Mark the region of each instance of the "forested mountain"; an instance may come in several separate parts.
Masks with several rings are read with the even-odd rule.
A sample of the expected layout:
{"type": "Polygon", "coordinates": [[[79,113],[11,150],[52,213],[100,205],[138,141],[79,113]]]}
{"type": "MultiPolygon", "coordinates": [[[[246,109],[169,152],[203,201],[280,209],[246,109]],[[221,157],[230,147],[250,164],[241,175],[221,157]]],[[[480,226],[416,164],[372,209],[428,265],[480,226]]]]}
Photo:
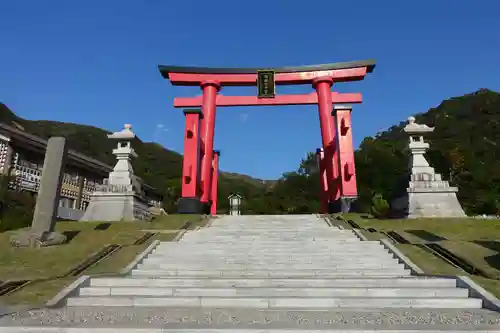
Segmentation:
{"type": "MultiPolygon", "coordinates": [[[[500,212],[500,126],[500,94],[486,89],[482,89],[473,93],[443,101],[439,106],[421,114],[415,115],[417,122],[437,127],[428,137],[431,147],[427,157],[434,168],[459,189],[459,199],[468,213],[484,213],[488,214],[500,212]]],[[[232,192],[240,193],[244,197],[243,212],[256,214],[281,213],[312,213],[318,211],[319,180],[315,154],[311,152],[300,164],[296,171],[285,173],[278,181],[266,181],[232,173],[221,173],[219,200],[221,213],[227,211],[227,196],[232,192]]],[[[364,139],[355,154],[360,206],[369,209],[373,195],[380,194],[389,201],[405,190],[408,178],[407,171],[408,156],[405,151],[407,136],[402,130],[405,125],[404,118],[400,123],[376,135],[364,139]]],[[[0,122],[9,123],[15,122],[23,126],[26,131],[43,137],[65,135],[71,148],[110,164],[114,163],[114,157],[110,154],[114,144],[106,138],[106,131],[94,127],[50,121],[30,121],[19,118],[0,103],[0,122]]],[[[133,163],[137,174],[165,194],[165,204],[169,210],[175,211],[175,202],[180,193],[181,155],[154,143],[144,143],[137,139],[133,144],[140,157],[133,163]]]]}

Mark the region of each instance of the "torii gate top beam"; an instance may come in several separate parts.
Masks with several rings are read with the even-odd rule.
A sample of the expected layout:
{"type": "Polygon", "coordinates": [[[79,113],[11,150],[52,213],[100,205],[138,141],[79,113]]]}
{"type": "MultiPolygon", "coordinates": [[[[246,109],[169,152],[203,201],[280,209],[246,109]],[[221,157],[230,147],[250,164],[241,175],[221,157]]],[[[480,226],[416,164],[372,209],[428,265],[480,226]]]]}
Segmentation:
{"type": "Polygon", "coordinates": [[[196,67],[168,66],[160,65],[159,69],[163,77],[170,80],[173,85],[186,86],[199,86],[202,82],[211,81],[215,81],[224,86],[255,86],[257,81],[257,73],[264,70],[276,72],[275,81],[277,85],[286,85],[309,84],[316,78],[325,76],[329,76],[333,78],[335,82],[341,82],[362,80],[366,75],[374,70],[375,66],[375,60],[366,60],[364,61],[356,61],[304,66],[272,68],[218,68],[196,67]]]}

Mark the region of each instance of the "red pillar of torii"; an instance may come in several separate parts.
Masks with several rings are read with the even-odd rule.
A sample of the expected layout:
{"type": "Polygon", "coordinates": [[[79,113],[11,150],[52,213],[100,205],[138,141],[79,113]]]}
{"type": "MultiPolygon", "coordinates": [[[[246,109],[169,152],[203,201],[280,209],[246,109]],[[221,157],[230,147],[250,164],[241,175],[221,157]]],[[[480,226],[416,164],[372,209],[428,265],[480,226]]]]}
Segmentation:
{"type": "Polygon", "coordinates": [[[211,191],[211,197],[210,195],[211,200],[210,215],[214,216],[215,215],[217,214],[217,208],[218,186],[219,163],[220,151],[215,150],[213,152],[212,170],[211,191]]]}
{"type": "MultiPolygon", "coordinates": [[[[339,93],[331,91],[332,84],[342,82],[363,80],[365,76],[373,71],[376,62],[369,60],[319,65],[277,68],[212,68],[165,66],[158,66],[164,78],[169,79],[173,85],[184,86],[199,86],[202,92],[202,96],[174,99],[174,107],[185,108],[201,107],[203,118],[200,127],[197,152],[190,151],[196,146],[185,138],[185,160],[187,153],[189,166],[194,163],[191,159],[198,155],[196,166],[199,193],[199,197],[191,198],[193,185],[184,181],[192,178],[193,169],[183,165],[183,193],[179,205],[179,213],[198,213],[201,208],[208,213],[214,200],[214,189],[213,154],[213,146],[216,112],[216,107],[233,106],[296,105],[317,104],[318,108],[323,147],[323,161],[328,197],[329,212],[339,211],[341,196],[357,197],[354,167],[354,161],[349,152],[353,152],[351,132],[350,112],[341,114],[342,121],[339,126],[332,115],[332,105],[362,103],[362,98],[360,93],[339,93]],[[257,86],[263,72],[267,72],[266,87],[263,94],[259,88],[259,96],[225,96],[219,93],[222,88],[228,86],[257,86]],[[316,89],[316,93],[292,95],[275,95],[275,85],[300,85],[309,83],[316,89]],[[349,138],[342,138],[344,131],[349,138]]],[[[337,111],[336,118],[340,117],[337,111]]]]}
{"type": "Polygon", "coordinates": [[[323,148],[318,148],[316,152],[318,169],[319,174],[320,196],[320,213],[327,214],[329,210],[329,201],[328,184],[328,180],[325,168],[324,152],[323,148]]]}
{"type": "Polygon", "coordinates": [[[181,191],[181,196],[184,202],[183,205],[195,210],[199,210],[199,195],[200,191],[199,186],[199,171],[200,149],[200,134],[199,130],[200,122],[203,118],[201,110],[197,109],[191,109],[189,110],[184,110],[185,118],[184,145],[184,154],[182,170],[181,191]]]}

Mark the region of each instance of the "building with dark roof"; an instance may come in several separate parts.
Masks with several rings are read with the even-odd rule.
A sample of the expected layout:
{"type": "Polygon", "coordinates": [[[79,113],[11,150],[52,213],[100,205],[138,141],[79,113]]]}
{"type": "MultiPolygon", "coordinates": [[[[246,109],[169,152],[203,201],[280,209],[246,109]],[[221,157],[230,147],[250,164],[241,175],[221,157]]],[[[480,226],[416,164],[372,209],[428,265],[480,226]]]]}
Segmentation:
{"type": "MultiPolygon", "coordinates": [[[[39,187],[45,152],[47,144],[47,140],[26,132],[22,129],[0,123],[0,173],[4,175],[11,175],[13,179],[10,184],[10,188],[20,190],[33,192],[36,196],[39,187]]],[[[90,196],[97,184],[102,184],[104,179],[108,177],[109,173],[114,167],[75,151],[69,149],[61,191],[58,215],[59,218],[69,220],[77,220],[82,216],[90,201],[90,196]]],[[[150,206],[161,206],[162,196],[152,187],[144,183],[143,188],[150,206]]]]}

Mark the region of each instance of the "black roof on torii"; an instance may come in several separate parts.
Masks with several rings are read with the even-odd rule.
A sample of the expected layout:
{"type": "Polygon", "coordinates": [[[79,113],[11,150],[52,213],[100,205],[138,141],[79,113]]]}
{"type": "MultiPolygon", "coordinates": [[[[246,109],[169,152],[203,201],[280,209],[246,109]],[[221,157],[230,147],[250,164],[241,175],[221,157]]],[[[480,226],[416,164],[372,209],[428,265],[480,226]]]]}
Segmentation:
{"type": "Polygon", "coordinates": [[[369,74],[375,69],[375,60],[371,59],[372,60],[354,61],[333,63],[316,65],[294,66],[280,67],[274,68],[270,67],[264,68],[229,68],[195,67],[160,65],[158,67],[163,77],[168,79],[169,73],[218,74],[254,74],[262,70],[271,70],[277,73],[286,73],[305,72],[318,71],[337,70],[364,67],[366,67],[369,74]]]}

